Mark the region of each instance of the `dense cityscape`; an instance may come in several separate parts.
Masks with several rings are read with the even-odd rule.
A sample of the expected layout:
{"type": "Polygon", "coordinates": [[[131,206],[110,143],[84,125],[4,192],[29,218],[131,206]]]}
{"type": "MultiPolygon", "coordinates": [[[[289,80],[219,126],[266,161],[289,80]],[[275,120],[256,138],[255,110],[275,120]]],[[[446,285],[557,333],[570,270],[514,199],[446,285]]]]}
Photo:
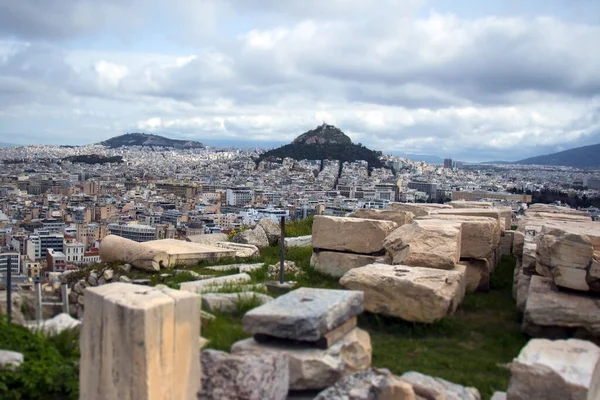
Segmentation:
{"type": "MultiPolygon", "coordinates": [[[[11,259],[14,282],[30,285],[34,278],[48,279],[49,274],[79,269],[99,260],[98,247],[103,238],[111,233],[140,242],[165,238],[184,239],[189,236],[222,232],[228,233],[235,229],[254,226],[262,218],[295,220],[317,215],[343,216],[358,208],[385,209],[390,202],[443,202],[453,200],[485,200],[510,207],[517,213],[523,211],[539,191],[555,191],[579,199],[597,199],[600,195],[600,180],[597,171],[566,167],[466,164],[447,159],[442,166],[388,155],[381,155],[383,168],[370,169],[365,161],[344,162],[341,168],[338,160],[296,160],[289,158],[256,162],[263,149],[209,148],[180,149],[165,147],[88,145],[84,146],[43,146],[9,147],[0,149],[0,159],[3,164],[0,189],[0,273],[5,277],[7,260],[11,259]],[[123,162],[72,162],[73,158],[91,155],[123,162]]],[[[592,218],[598,218],[598,208],[586,207],[592,218]]]]}

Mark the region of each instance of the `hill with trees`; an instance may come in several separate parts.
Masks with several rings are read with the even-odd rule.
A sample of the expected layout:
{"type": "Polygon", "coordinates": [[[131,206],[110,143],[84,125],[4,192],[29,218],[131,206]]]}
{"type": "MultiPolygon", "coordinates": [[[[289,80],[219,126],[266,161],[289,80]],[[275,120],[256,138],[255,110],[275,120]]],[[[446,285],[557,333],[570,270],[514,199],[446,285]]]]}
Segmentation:
{"type": "Polygon", "coordinates": [[[153,134],[139,133],[128,133],[123,135],[117,136],[99,143],[99,144],[110,148],[114,148],[134,146],[161,147],[169,147],[179,149],[185,149],[204,148],[203,144],[196,141],[176,140],[153,134]]]}
{"type": "Polygon", "coordinates": [[[298,136],[292,143],[283,146],[266,152],[260,155],[256,161],[257,165],[262,161],[280,161],[287,157],[298,160],[339,160],[341,163],[346,162],[353,162],[357,160],[365,160],[368,164],[369,170],[383,167],[380,158],[382,154],[380,151],[374,151],[367,148],[361,144],[354,144],[350,138],[339,129],[332,125],[323,124],[298,136]]]}

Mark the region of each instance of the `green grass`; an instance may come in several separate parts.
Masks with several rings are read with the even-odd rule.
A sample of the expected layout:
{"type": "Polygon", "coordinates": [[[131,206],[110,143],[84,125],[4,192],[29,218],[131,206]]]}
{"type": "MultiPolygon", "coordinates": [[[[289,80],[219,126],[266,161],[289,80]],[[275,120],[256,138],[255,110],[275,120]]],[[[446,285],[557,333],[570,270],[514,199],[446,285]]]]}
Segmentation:
{"type": "MultiPolygon", "coordinates": [[[[490,293],[469,294],[455,315],[433,324],[419,324],[368,313],[359,316],[359,326],[370,333],[373,350],[373,366],[390,369],[394,373],[399,375],[409,371],[416,371],[464,385],[478,388],[484,399],[488,398],[497,390],[506,391],[510,374],[503,366],[516,356],[529,339],[520,332],[519,315],[511,295],[512,275],[515,262],[514,258],[505,257],[490,279],[490,293]]],[[[242,331],[241,316],[217,315],[216,320],[203,327],[202,336],[210,340],[207,347],[227,351],[235,341],[249,337],[242,331]]],[[[298,280],[300,286],[321,287],[339,289],[338,280],[321,274],[309,267],[310,249],[298,249],[290,252],[286,258],[294,260],[306,272],[298,280]]],[[[276,248],[263,249],[264,260],[271,260],[278,255],[276,248]]]]}
{"type": "Polygon", "coordinates": [[[285,237],[294,237],[310,235],[312,234],[313,216],[307,217],[309,218],[294,221],[286,223],[285,228],[285,237]]]}

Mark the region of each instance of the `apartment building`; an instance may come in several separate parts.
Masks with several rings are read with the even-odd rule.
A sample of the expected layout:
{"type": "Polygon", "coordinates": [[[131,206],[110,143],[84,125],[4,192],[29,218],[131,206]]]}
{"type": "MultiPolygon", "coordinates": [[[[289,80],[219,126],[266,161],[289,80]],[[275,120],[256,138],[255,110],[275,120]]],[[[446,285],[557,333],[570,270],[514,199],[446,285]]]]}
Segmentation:
{"type": "Polygon", "coordinates": [[[144,242],[154,240],[156,239],[156,228],[151,226],[145,225],[135,225],[119,224],[113,223],[108,225],[109,233],[129,239],[138,242],[144,242]]]}

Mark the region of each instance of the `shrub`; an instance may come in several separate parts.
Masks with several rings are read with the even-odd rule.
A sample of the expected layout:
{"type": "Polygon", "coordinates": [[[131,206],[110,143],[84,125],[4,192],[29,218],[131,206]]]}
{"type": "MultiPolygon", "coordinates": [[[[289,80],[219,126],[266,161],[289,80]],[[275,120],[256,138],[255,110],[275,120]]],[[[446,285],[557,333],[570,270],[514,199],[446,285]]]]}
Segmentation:
{"type": "Polygon", "coordinates": [[[24,356],[24,361],[17,370],[4,369],[0,370],[0,398],[5,400],[36,399],[44,400],[63,399],[78,399],[79,374],[78,363],[79,359],[78,330],[64,332],[52,337],[46,337],[41,333],[34,333],[24,327],[8,323],[4,318],[0,318],[0,349],[21,352],[24,356]]]}

